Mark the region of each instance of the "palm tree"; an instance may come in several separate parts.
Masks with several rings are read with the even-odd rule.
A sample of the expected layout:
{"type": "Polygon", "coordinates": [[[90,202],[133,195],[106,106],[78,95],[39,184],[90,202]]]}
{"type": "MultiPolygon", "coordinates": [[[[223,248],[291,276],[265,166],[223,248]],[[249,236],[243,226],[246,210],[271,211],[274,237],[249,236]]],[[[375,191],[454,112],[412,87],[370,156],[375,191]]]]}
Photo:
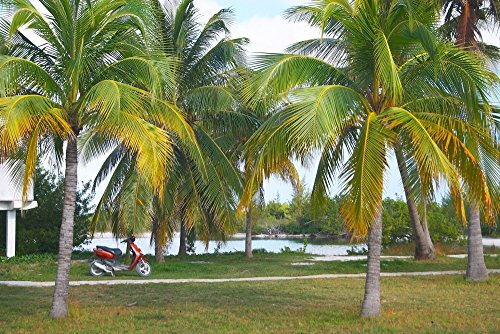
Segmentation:
{"type": "MultiPolygon", "coordinates": [[[[447,0],[437,2],[441,7],[444,14],[444,23],[441,28],[447,38],[456,42],[459,46],[479,51],[489,58],[493,61],[500,59],[500,51],[497,47],[485,44],[481,42],[481,27],[491,25],[492,28],[498,27],[500,23],[500,1],[496,0],[485,1],[479,0],[447,0]]],[[[488,272],[484,260],[480,218],[481,202],[476,198],[470,198],[468,233],[468,264],[466,277],[475,281],[488,280],[488,272]]]]}
{"type": "MultiPolygon", "coordinates": [[[[250,260],[253,256],[252,245],[253,209],[257,203],[260,207],[264,202],[264,189],[263,185],[264,181],[274,175],[278,177],[283,181],[290,182],[294,190],[302,189],[299,175],[290,157],[285,155],[281,157],[281,161],[272,169],[257,170],[264,165],[257,165],[253,162],[258,159],[259,152],[245,149],[249,139],[262,125],[272,114],[274,108],[248,108],[242,107],[241,114],[246,116],[251,121],[245,122],[240,122],[225,134],[225,140],[231,144],[226,149],[231,155],[236,164],[243,167],[243,173],[245,188],[244,195],[241,199],[239,206],[239,211],[244,211],[245,215],[245,257],[250,260]]],[[[240,101],[240,106],[245,106],[244,101],[240,101]]],[[[238,91],[241,92],[242,88],[240,83],[238,91]]],[[[247,75],[253,75],[248,72],[247,75]]]]}
{"type": "Polygon", "coordinates": [[[215,119],[222,114],[233,114],[235,110],[235,99],[227,87],[227,83],[234,74],[234,70],[245,63],[245,46],[249,41],[245,38],[231,38],[229,29],[234,15],[230,9],[224,9],[213,15],[204,26],[197,23],[197,12],[192,0],[184,0],[177,5],[168,3],[164,8],[164,33],[165,49],[177,55],[180,65],[180,74],[177,80],[176,103],[186,113],[198,136],[206,150],[204,156],[215,158],[205,166],[211,169],[208,177],[213,176],[214,178],[201,183],[198,174],[199,168],[189,163],[189,158],[184,154],[181,170],[192,170],[182,180],[178,194],[183,194],[179,201],[185,209],[180,216],[180,223],[182,233],[179,254],[185,253],[185,236],[194,223],[193,217],[197,216],[201,219],[206,232],[216,226],[222,227],[228,224],[234,223],[235,195],[241,192],[242,185],[239,173],[225,156],[217,142],[217,136],[212,125],[215,119]],[[197,210],[199,215],[193,215],[197,210]]]}
{"type": "MultiPolygon", "coordinates": [[[[273,175],[278,177],[285,182],[290,182],[294,190],[298,190],[302,189],[300,181],[300,177],[292,161],[287,157],[283,157],[281,162],[275,169],[259,170],[262,165],[255,166],[251,161],[256,158],[257,152],[241,151],[240,162],[244,166],[245,190],[250,196],[243,196],[240,202],[239,210],[245,212],[245,257],[249,259],[253,258],[252,244],[253,210],[257,203],[261,207],[264,203],[264,190],[263,186],[264,180],[268,179],[273,175]],[[256,173],[258,181],[252,179],[256,173]]],[[[245,148],[246,141],[241,147],[241,150],[245,148]]]]}
{"type": "Polygon", "coordinates": [[[96,153],[118,145],[135,157],[135,167],[151,191],[160,193],[168,170],[173,161],[172,135],[191,141],[193,133],[176,107],[159,99],[170,87],[162,85],[174,66],[173,61],[157,52],[155,41],[156,28],[154,11],[149,2],[139,0],[117,1],[95,0],[91,1],[45,0],[34,6],[32,2],[23,0],[1,0],[0,5],[9,21],[8,56],[0,56],[0,129],[1,155],[11,155],[21,148],[25,165],[23,187],[25,193],[38,158],[54,153],[65,161],[63,215],[60,234],[58,266],[51,316],[57,318],[67,316],[68,283],[72,248],[79,142],[85,137],[96,153]],[[31,34],[23,34],[23,28],[29,30],[31,34]],[[32,42],[28,36],[37,37],[32,42]]]}
{"type": "Polygon", "coordinates": [[[240,168],[245,186],[253,186],[253,189],[246,188],[245,195],[241,199],[237,210],[245,213],[245,257],[250,260],[253,256],[252,247],[253,210],[256,205],[262,205],[264,201],[264,190],[263,185],[264,181],[273,175],[279,177],[286,182],[290,182],[294,189],[301,189],[299,174],[289,156],[283,156],[281,162],[276,169],[257,171],[254,162],[258,156],[258,152],[250,152],[245,150],[248,140],[272,114],[276,106],[265,105],[261,103],[252,107],[246,104],[241,93],[244,89],[244,83],[256,74],[246,68],[238,68],[227,84],[227,88],[234,98],[235,112],[229,114],[223,113],[212,119],[209,126],[212,132],[216,135],[223,150],[232,160],[236,168],[240,168]],[[249,184],[249,180],[255,173],[259,181],[249,184]]]}
{"type": "Polygon", "coordinates": [[[242,190],[242,181],[239,173],[219,146],[218,137],[228,127],[220,120],[224,118],[228,122],[237,117],[236,100],[226,83],[235,75],[235,70],[244,63],[245,57],[244,47],[248,42],[246,38],[231,39],[229,28],[233,14],[231,10],[224,9],[213,15],[204,26],[198,23],[197,11],[192,0],[183,0],[179,4],[167,3],[159,7],[161,31],[157,36],[163,54],[175,60],[176,68],[172,81],[168,83],[175,90],[165,92],[164,99],[169,100],[179,108],[194,131],[197,145],[193,147],[180,141],[175,141],[173,168],[163,188],[164,192],[155,198],[142,191],[136,191],[137,197],[132,199],[129,191],[123,191],[129,180],[137,180],[133,170],[128,167],[134,158],[117,148],[116,155],[110,156],[97,179],[99,183],[114,169],[113,176],[104,197],[97,207],[94,225],[103,227],[110,222],[116,235],[153,228],[152,240],[158,243],[155,256],[159,262],[163,261],[162,251],[167,240],[172,238],[177,224],[181,230],[179,254],[186,254],[186,235],[198,220],[203,226],[202,238],[208,243],[209,231],[223,231],[225,226],[234,224],[237,200],[242,190]]]}
{"type": "MultiPolygon", "coordinates": [[[[432,5],[425,2],[394,1],[390,2],[360,0],[352,2],[332,0],[318,0],[306,6],[293,7],[288,12],[293,18],[321,26],[324,35],[321,39],[303,42],[299,53],[260,55],[253,66],[261,73],[248,83],[245,96],[250,100],[281,100],[281,107],[250,140],[249,148],[260,153],[256,165],[272,169],[280,160],[275,158],[292,152],[300,158],[318,150],[322,151],[312,196],[316,210],[324,205],[327,192],[338,174],[341,178],[342,214],[348,227],[355,236],[368,236],[368,269],[361,314],[364,318],[377,316],[381,313],[380,292],[381,212],[384,178],[389,152],[400,146],[405,155],[406,165],[412,178],[410,192],[423,204],[433,198],[435,181],[442,179],[447,181],[459,212],[464,216],[458,168],[470,190],[492,207],[491,199],[485,189],[485,178],[474,154],[468,150],[461,139],[469,131],[482,140],[485,147],[491,148],[491,134],[473,123],[469,124],[462,110],[467,106],[478,105],[479,97],[486,101],[486,89],[496,77],[485,69],[482,62],[473,55],[439,39],[434,28],[438,16],[432,5]]],[[[490,110],[486,104],[474,114],[489,117],[490,110]]],[[[498,151],[492,150],[488,154],[498,158],[498,151]]]]}

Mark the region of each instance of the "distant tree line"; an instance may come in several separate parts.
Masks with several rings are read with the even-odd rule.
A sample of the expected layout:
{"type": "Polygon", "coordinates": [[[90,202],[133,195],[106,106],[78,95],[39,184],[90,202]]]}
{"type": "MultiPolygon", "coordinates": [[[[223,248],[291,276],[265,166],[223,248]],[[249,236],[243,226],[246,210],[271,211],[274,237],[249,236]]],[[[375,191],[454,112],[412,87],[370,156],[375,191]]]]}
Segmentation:
{"type": "MultiPolygon", "coordinates": [[[[254,234],[284,234],[297,235],[308,234],[317,236],[338,237],[350,237],[340,214],[341,200],[337,196],[329,198],[326,213],[322,216],[314,219],[311,209],[311,197],[309,191],[295,191],[290,202],[284,202],[278,197],[270,201],[254,213],[254,234]]],[[[434,242],[452,242],[464,239],[467,229],[457,217],[453,201],[448,195],[439,202],[432,202],[427,209],[430,233],[434,242]]],[[[383,245],[413,242],[414,234],[411,224],[406,203],[402,198],[384,198],[382,220],[384,226],[382,240],[383,245]]],[[[498,237],[500,233],[500,225],[497,219],[497,223],[494,227],[482,223],[482,232],[484,236],[498,237]]],[[[243,220],[238,228],[239,233],[244,231],[244,225],[243,220]]]]}

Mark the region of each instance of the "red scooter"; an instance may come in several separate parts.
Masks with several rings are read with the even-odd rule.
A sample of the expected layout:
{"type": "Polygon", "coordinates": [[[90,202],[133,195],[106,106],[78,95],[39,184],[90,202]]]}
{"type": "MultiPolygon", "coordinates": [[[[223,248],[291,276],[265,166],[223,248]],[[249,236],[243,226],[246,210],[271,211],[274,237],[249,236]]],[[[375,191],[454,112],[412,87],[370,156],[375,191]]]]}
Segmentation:
{"type": "Polygon", "coordinates": [[[135,240],[134,235],[120,242],[123,243],[127,243],[130,249],[130,252],[133,257],[131,264],[127,266],[120,263],[120,258],[123,252],[118,248],[111,248],[103,246],[97,246],[93,251],[98,258],[90,263],[89,271],[92,276],[103,276],[106,272],[114,276],[115,271],[133,270],[135,268],[138,274],[143,277],[148,277],[151,273],[151,267],[142,253],[138,246],[134,244],[135,240]]]}

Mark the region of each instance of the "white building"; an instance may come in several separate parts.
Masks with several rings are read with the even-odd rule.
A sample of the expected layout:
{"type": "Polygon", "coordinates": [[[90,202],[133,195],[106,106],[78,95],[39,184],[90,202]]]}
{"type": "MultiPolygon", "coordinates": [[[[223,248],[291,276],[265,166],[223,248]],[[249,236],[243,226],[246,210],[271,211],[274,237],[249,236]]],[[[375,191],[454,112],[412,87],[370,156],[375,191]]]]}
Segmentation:
{"type": "Polygon", "coordinates": [[[11,257],[15,256],[16,225],[16,210],[28,210],[37,207],[37,202],[34,200],[33,189],[32,185],[29,189],[27,199],[23,204],[22,197],[22,187],[18,186],[13,182],[11,181],[12,177],[9,173],[8,168],[4,165],[0,164],[0,214],[2,214],[5,210],[7,215],[6,224],[6,256],[11,257]]]}

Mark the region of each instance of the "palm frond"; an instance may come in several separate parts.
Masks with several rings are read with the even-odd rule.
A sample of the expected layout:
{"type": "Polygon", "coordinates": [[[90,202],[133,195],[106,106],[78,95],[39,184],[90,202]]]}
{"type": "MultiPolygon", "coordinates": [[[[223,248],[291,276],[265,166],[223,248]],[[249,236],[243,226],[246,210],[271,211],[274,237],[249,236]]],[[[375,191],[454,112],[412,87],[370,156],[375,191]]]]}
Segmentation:
{"type": "Polygon", "coordinates": [[[249,80],[243,93],[244,100],[250,101],[253,106],[260,100],[265,99],[267,95],[274,96],[285,96],[295,88],[308,85],[326,85],[331,84],[348,85],[352,85],[352,81],[348,77],[346,73],[341,69],[336,68],[325,62],[315,58],[308,56],[292,54],[288,55],[284,54],[264,54],[255,58],[253,66],[259,73],[249,80]]]}
{"type": "Polygon", "coordinates": [[[376,113],[372,112],[367,115],[363,128],[360,130],[359,140],[355,147],[351,158],[341,174],[342,182],[342,192],[344,200],[341,211],[346,221],[347,227],[352,231],[354,236],[364,236],[368,234],[368,231],[379,215],[382,208],[382,199],[384,180],[384,173],[387,167],[387,140],[391,137],[386,134],[387,130],[381,125],[376,113]]]}

